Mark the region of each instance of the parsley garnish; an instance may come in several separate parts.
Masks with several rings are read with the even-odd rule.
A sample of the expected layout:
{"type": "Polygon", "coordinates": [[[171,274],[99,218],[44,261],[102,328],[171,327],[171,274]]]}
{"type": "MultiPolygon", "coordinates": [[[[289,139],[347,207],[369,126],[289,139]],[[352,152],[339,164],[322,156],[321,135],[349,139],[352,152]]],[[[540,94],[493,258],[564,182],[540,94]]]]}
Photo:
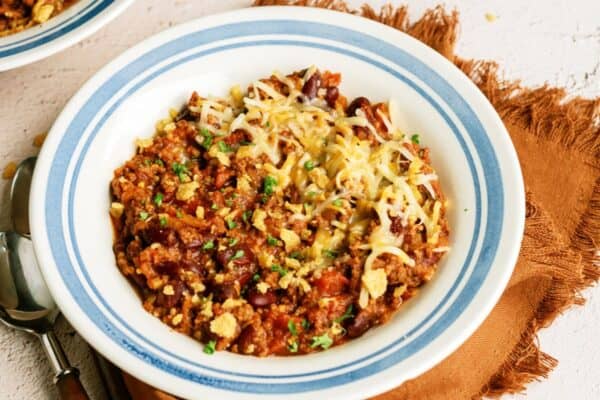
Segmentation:
{"type": "Polygon", "coordinates": [[[177,210],[176,213],[176,217],[178,218],[182,218],[183,215],[181,211],[179,210],[177,210]]]}
{"type": "Polygon", "coordinates": [[[215,351],[216,342],[215,340],[211,340],[204,346],[203,351],[206,354],[212,355],[215,351]]]}
{"type": "Polygon", "coordinates": [[[157,193],[154,198],[154,203],[159,207],[160,207],[163,201],[163,194],[161,193],[157,193]]]}
{"type": "Polygon", "coordinates": [[[228,207],[231,207],[233,204],[233,200],[231,199],[226,199],[225,202],[228,207]]]}
{"type": "Polygon", "coordinates": [[[227,153],[232,151],[231,147],[226,143],[223,141],[219,141],[217,145],[218,145],[219,151],[223,153],[227,153]]]}
{"type": "Polygon", "coordinates": [[[233,246],[239,242],[239,239],[237,238],[230,238],[229,241],[229,246],[233,246]]]}
{"type": "Polygon", "coordinates": [[[295,353],[298,352],[298,345],[297,341],[293,341],[292,343],[288,345],[288,349],[291,353],[295,353]]]}
{"type": "Polygon", "coordinates": [[[245,254],[244,250],[237,250],[233,256],[231,257],[229,261],[231,261],[242,258],[245,254]]]}
{"type": "Polygon", "coordinates": [[[411,141],[416,144],[420,144],[420,139],[418,134],[415,134],[411,136],[411,141]]]}
{"type": "Polygon", "coordinates": [[[207,150],[209,149],[212,144],[213,140],[213,138],[209,131],[205,128],[200,129],[200,133],[203,137],[204,138],[201,144],[200,145],[207,150]]]}
{"type": "Polygon", "coordinates": [[[141,211],[139,214],[139,216],[140,220],[145,221],[149,218],[149,216],[148,212],[144,211],[141,211]]]}
{"type": "Polygon", "coordinates": [[[153,162],[156,164],[162,167],[164,166],[164,164],[162,160],[161,159],[157,159],[153,162]]]}
{"type": "Polygon", "coordinates": [[[209,250],[214,248],[215,247],[214,242],[212,239],[208,241],[202,246],[203,251],[204,250],[209,250]]]}
{"type": "Polygon", "coordinates": [[[324,249],[323,252],[323,254],[329,258],[335,259],[338,255],[338,252],[334,250],[330,249],[324,249]]]}
{"type": "Polygon", "coordinates": [[[308,171],[309,171],[313,170],[315,166],[313,161],[311,160],[309,160],[304,163],[304,168],[308,171]]]}
{"type": "Polygon", "coordinates": [[[279,273],[282,277],[286,275],[288,271],[277,264],[273,264],[271,267],[271,271],[279,273]]]}
{"type": "Polygon", "coordinates": [[[257,274],[254,274],[252,278],[253,282],[257,282],[259,281],[261,277],[260,274],[256,273],[257,274]]]}
{"type": "Polygon", "coordinates": [[[242,217],[242,218],[244,222],[248,222],[253,213],[253,211],[251,210],[247,210],[243,212],[242,217]]]}
{"type": "Polygon", "coordinates": [[[289,258],[297,259],[298,260],[302,259],[302,254],[298,251],[294,251],[289,254],[289,258]]]}
{"type": "Polygon", "coordinates": [[[295,323],[294,321],[290,319],[288,322],[288,329],[293,336],[298,336],[298,334],[295,323]]]}
{"type": "Polygon", "coordinates": [[[307,194],[308,197],[311,198],[316,196],[317,192],[313,191],[309,191],[307,194]]]}
{"type": "Polygon", "coordinates": [[[308,330],[310,328],[310,324],[306,318],[304,318],[301,323],[302,326],[304,330],[308,330]]]}
{"type": "Polygon", "coordinates": [[[320,346],[323,349],[327,349],[333,344],[333,340],[329,337],[327,333],[324,334],[320,336],[316,336],[312,337],[310,346],[312,347],[310,348],[315,348],[320,346]]]}
{"type": "Polygon", "coordinates": [[[353,310],[353,306],[351,303],[346,310],[343,315],[333,320],[335,321],[333,322],[340,323],[349,318],[351,318],[355,315],[352,314],[353,310]]]}
{"type": "Polygon", "coordinates": [[[146,166],[150,166],[152,162],[151,161],[150,159],[145,159],[144,161],[144,165],[146,166]]]}
{"type": "Polygon", "coordinates": [[[341,207],[343,203],[341,198],[340,200],[339,198],[335,200],[332,203],[333,205],[337,207],[341,207]]]}
{"type": "Polygon", "coordinates": [[[216,203],[212,203],[211,208],[213,210],[218,210],[218,207],[216,203]]]}
{"type": "Polygon", "coordinates": [[[229,229],[233,229],[237,227],[237,223],[233,220],[226,220],[226,224],[228,228],[229,229]]]}
{"type": "Polygon", "coordinates": [[[188,170],[186,166],[182,164],[176,162],[172,164],[172,169],[174,173],[178,176],[180,181],[182,182],[184,181],[186,176],[187,176],[188,170]]]}
{"type": "Polygon", "coordinates": [[[275,246],[279,245],[280,241],[276,238],[270,235],[268,235],[267,240],[267,244],[271,246],[275,246]]]}
{"type": "Polygon", "coordinates": [[[159,219],[160,226],[162,227],[166,227],[168,223],[167,217],[163,216],[162,215],[159,219]]]}
{"type": "Polygon", "coordinates": [[[274,177],[270,176],[266,176],[263,183],[263,193],[268,196],[272,195],[274,192],[274,188],[277,184],[277,180],[274,177]]]}

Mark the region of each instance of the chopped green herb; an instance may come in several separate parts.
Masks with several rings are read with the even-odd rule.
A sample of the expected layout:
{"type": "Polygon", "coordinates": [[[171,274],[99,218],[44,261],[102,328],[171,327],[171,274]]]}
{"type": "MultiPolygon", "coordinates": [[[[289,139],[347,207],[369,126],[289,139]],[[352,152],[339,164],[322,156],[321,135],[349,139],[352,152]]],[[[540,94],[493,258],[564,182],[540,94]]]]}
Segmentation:
{"type": "Polygon", "coordinates": [[[239,239],[237,238],[230,238],[229,241],[229,246],[233,246],[239,242],[239,239]]]}
{"type": "Polygon", "coordinates": [[[277,264],[273,264],[271,267],[271,271],[279,273],[282,277],[286,275],[288,271],[277,264]]]}
{"type": "Polygon", "coordinates": [[[310,347],[311,345],[311,348],[321,347],[323,349],[327,349],[333,344],[333,340],[329,337],[327,333],[324,334],[320,336],[316,336],[312,337],[310,347]]]}
{"type": "Polygon", "coordinates": [[[329,258],[335,259],[338,255],[338,252],[334,250],[330,249],[324,249],[323,252],[323,254],[329,258]]]}
{"type": "Polygon", "coordinates": [[[304,330],[308,330],[310,328],[310,324],[306,318],[303,319],[301,324],[304,330]]]}
{"type": "Polygon", "coordinates": [[[211,205],[211,209],[214,210],[218,210],[218,207],[216,203],[214,203],[211,205]]]}
{"type": "Polygon", "coordinates": [[[177,210],[176,213],[176,217],[178,218],[182,218],[183,215],[181,211],[179,210],[177,210]]]}
{"type": "Polygon", "coordinates": [[[416,144],[420,144],[420,139],[418,134],[415,134],[411,136],[411,141],[416,144]]]}
{"type": "Polygon", "coordinates": [[[269,198],[270,197],[265,194],[262,194],[261,197],[261,201],[264,205],[265,204],[268,202],[269,198]]]}
{"type": "Polygon", "coordinates": [[[237,223],[233,220],[226,220],[226,224],[228,228],[229,229],[233,229],[237,227],[237,223]]]}
{"type": "Polygon", "coordinates": [[[241,142],[240,140],[240,145],[246,146],[253,145],[253,143],[251,141],[243,140],[241,142]]]}
{"type": "Polygon", "coordinates": [[[225,202],[228,207],[231,207],[233,204],[233,200],[231,199],[226,199],[225,202]]]}
{"type": "Polygon", "coordinates": [[[178,176],[181,182],[183,182],[184,181],[186,177],[188,172],[189,172],[186,166],[182,164],[176,162],[172,164],[172,169],[174,173],[178,176]]]}
{"type": "Polygon", "coordinates": [[[144,211],[141,211],[139,214],[139,216],[140,220],[145,221],[149,218],[149,216],[148,212],[144,211]]]}
{"type": "Polygon", "coordinates": [[[166,227],[168,223],[168,221],[167,217],[163,216],[162,215],[159,219],[160,226],[162,227],[166,227]]]}
{"type": "Polygon", "coordinates": [[[160,207],[163,201],[163,194],[161,193],[157,193],[154,198],[154,203],[159,207],[160,207]]]}
{"type": "Polygon", "coordinates": [[[200,133],[203,137],[204,138],[200,145],[207,150],[209,149],[212,144],[213,140],[213,138],[209,131],[205,128],[200,129],[200,133]]]}
{"type": "Polygon", "coordinates": [[[202,246],[203,251],[204,250],[209,250],[214,248],[215,246],[214,242],[212,239],[208,241],[202,246]]]}
{"type": "Polygon", "coordinates": [[[212,355],[215,351],[216,342],[215,340],[211,340],[204,346],[203,351],[206,354],[212,355]]]}
{"type": "Polygon", "coordinates": [[[157,159],[153,162],[156,164],[162,167],[164,166],[164,164],[162,160],[161,159],[157,159]]]}
{"type": "Polygon", "coordinates": [[[252,278],[253,282],[257,282],[259,281],[261,277],[260,274],[256,273],[257,274],[254,274],[252,278]]]}
{"type": "Polygon", "coordinates": [[[298,336],[298,334],[295,323],[294,321],[290,319],[288,322],[288,329],[293,336],[298,336]]]}
{"type": "Polygon", "coordinates": [[[301,255],[300,251],[294,251],[290,253],[289,256],[291,258],[299,260],[302,259],[302,253],[301,255]]]}
{"type": "Polygon", "coordinates": [[[311,198],[315,197],[317,193],[318,192],[313,191],[309,191],[307,194],[308,197],[311,198]]]}
{"type": "Polygon", "coordinates": [[[334,322],[340,323],[349,318],[352,318],[353,316],[352,311],[353,313],[353,306],[351,303],[346,310],[343,315],[335,319],[334,318],[334,322]]]}
{"type": "Polygon", "coordinates": [[[311,160],[309,160],[304,163],[304,168],[308,171],[309,171],[313,170],[315,166],[313,161],[311,160]]]}
{"type": "Polygon", "coordinates": [[[265,125],[266,127],[270,127],[270,123],[268,120],[265,125]]]}
{"type": "Polygon", "coordinates": [[[144,161],[144,165],[146,166],[150,166],[152,162],[150,159],[145,159],[144,161]]]}
{"type": "Polygon", "coordinates": [[[292,353],[297,353],[298,351],[298,345],[297,341],[293,341],[292,343],[288,345],[288,350],[292,353]]]}
{"type": "Polygon", "coordinates": [[[244,250],[237,250],[233,256],[231,257],[229,261],[231,261],[239,259],[243,257],[244,257],[245,253],[244,250]]]}
{"type": "Polygon", "coordinates": [[[268,196],[272,195],[274,192],[274,188],[277,184],[277,180],[274,177],[270,176],[266,176],[264,180],[263,187],[263,193],[268,196]]]}
{"type": "Polygon", "coordinates": [[[242,217],[242,218],[244,222],[248,222],[248,220],[252,217],[253,211],[251,210],[247,210],[243,212],[242,217]]]}
{"type": "Polygon", "coordinates": [[[232,150],[230,146],[226,143],[223,141],[219,141],[217,145],[220,152],[225,153],[231,152],[232,150]]]}
{"type": "Polygon", "coordinates": [[[267,244],[271,246],[276,246],[280,244],[280,241],[276,238],[270,235],[268,235],[267,238],[267,244]]]}
{"type": "Polygon", "coordinates": [[[338,199],[340,198],[337,199],[332,202],[333,205],[337,207],[341,207],[343,204],[343,203],[342,199],[338,199]]]}
{"type": "Polygon", "coordinates": [[[468,210],[468,208],[464,208],[464,210],[462,211],[467,212],[468,210]]]}

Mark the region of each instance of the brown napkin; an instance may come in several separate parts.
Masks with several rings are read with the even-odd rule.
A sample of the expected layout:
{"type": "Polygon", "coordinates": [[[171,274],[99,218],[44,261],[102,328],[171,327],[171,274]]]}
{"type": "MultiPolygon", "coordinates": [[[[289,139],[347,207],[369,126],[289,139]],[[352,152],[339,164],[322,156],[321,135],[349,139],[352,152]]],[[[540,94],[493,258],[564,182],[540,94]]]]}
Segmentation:
{"type": "MultiPolygon", "coordinates": [[[[441,6],[428,11],[415,24],[408,21],[406,7],[393,8],[385,5],[378,14],[367,5],[358,10],[350,10],[343,2],[332,0],[279,1],[257,0],[255,5],[290,4],[328,8],[353,13],[382,22],[411,35],[427,44],[452,61],[474,81],[495,107],[507,127],[519,155],[527,192],[527,207],[525,235],[516,268],[507,288],[491,314],[471,338],[449,357],[426,373],[377,398],[381,400],[402,399],[470,399],[521,391],[527,383],[545,377],[557,364],[557,360],[539,350],[536,340],[537,329],[549,326],[560,312],[574,304],[584,304],[579,292],[599,279],[600,271],[597,267],[600,231],[600,128],[597,121],[600,116],[600,98],[592,100],[576,98],[565,101],[565,90],[545,86],[534,89],[521,87],[518,82],[506,82],[498,77],[496,63],[461,59],[454,54],[458,25],[457,12],[447,13],[441,6]]],[[[126,375],[126,381],[134,400],[174,399],[126,375]]]]}

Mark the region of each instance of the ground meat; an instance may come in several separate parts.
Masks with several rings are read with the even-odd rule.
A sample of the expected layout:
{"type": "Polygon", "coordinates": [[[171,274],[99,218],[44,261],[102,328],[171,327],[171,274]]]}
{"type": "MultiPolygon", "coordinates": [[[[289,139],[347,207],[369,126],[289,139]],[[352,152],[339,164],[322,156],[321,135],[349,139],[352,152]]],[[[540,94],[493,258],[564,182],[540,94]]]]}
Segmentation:
{"type": "MultiPolygon", "coordinates": [[[[115,171],[110,187],[112,199],[111,215],[115,231],[114,251],[119,269],[139,291],[145,309],[179,332],[189,335],[217,349],[258,356],[303,354],[322,350],[360,336],[373,327],[386,322],[434,273],[448,241],[448,229],[443,206],[439,211],[435,246],[431,244],[432,236],[418,218],[410,221],[390,212],[390,231],[414,265],[408,265],[400,256],[384,253],[374,259],[368,275],[366,266],[369,238],[381,225],[374,207],[360,197],[342,191],[331,197],[333,182],[325,157],[298,154],[298,146],[307,139],[297,137],[294,126],[281,127],[274,142],[280,155],[280,161],[273,161],[267,153],[253,154],[259,144],[251,132],[281,122],[255,113],[242,128],[230,129],[233,122],[220,120],[217,115],[254,111],[229,105],[226,100],[209,100],[194,92],[188,102],[175,117],[159,122],[157,135],[150,140],[139,140],[137,153],[115,171]],[[217,109],[206,115],[201,110],[208,100],[217,109]],[[297,157],[294,171],[286,167],[287,160],[297,157]],[[363,224],[353,234],[349,227],[358,221],[363,224]],[[359,302],[367,293],[367,304],[359,302]]],[[[385,141],[391,137],[385,118],[389,119],[388,105],[357,97],[346,108],[347,100],[339,91],[340,74],[316,71],[306,80],[307,69],[290,74],[283,81],[274,75],[261,81],[282,96],[290,96],[303,109],[312,101],[333,115],[348,116],[363,115],[385,141]]],[[[439,182],[431,181],[432,194],[422,186],[415,189],[428,213],[444,199],[439,182]]],[[[423,162],[421,173],[433,174],[428,149],[404,140],[405,148],[423,162]]],[[[380,144],[375,135],[364,126],[354,126],[348,131],[374,148],[380,144]]],[[[277,93],[249,85],[248,97],[276,102],[277,93]]],[[[333,123],[327,123],[331,135],[318,143],[315,151],[323,151],[339,132],[333,123]]],[[[396,161],[400,172],[405,173],[411,165],[410,160],[398,154],[396,161]]]]}

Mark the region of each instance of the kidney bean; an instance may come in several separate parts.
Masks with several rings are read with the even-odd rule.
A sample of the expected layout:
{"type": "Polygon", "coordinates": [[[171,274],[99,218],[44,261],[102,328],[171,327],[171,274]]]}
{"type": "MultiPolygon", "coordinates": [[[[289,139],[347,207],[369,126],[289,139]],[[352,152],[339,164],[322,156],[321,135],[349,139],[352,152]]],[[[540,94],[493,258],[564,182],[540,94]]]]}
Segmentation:
{"type": "Polygon", "coordinates": [[[321,76],[318,71],[313,73],[309,79],[305,83],[302,88],[302,93],[306,95],[310,99],[311,99],[317,96],[317,93],[321,83],[321,76]]]}
{"type": "Polygon", "coordinates": [[[264,294],[254,290],[249,292],[247,299],[250,304],[255,307],[266,307],[274,303],[277,299],[275,295],[270,291],[268,291],[264,294]]]}
{"type": "Polygon", "coordinates": [[[358,109],[362,109],[365,110],[366,108],[370,108],[370,103],[368,99],[364,97],[357,97],[349,104],[346,110],[347,115],[350,116],[355,116],[358,109]]]}
{"type": "Polygon", "coordinates": [[[170,236],[174,233],[172,229],[168,228],[169,227],[162,228],[157,224],[152,223],[140,235],[145,245],[147,246],[153,243],[169,244],[176,239],[170,236]]]}
{"type": "Polygon", "coordinates": [[[339,89],[335,86],[331,87],[328,87],[326,91],[325,98],[325,99],[330,108],[335,108],[335,104],[339,96],[339,89]]]}
{"type": "Polygon", "coordinates": [[[220,302],[224,302],[226,299],[230,298],[234,299],[240,297],[240,291],[237,285],[235,285],[235,282],[225,282],[221,284],[215,284],[212,289],[213,294],[215,299],[220,302]]]}
{"type": "Polygon", "coordinates": [[[366,332],[373,324],[373,314],[363,310],[358,313],[354,319],[350,320],[346,327],[349,338],[355,338],[360,336],[366,332]]]}
{"type": "Polygon", "coordinates": [[[241,266],[249,264],[256,264],[256,258],[250,247],[242,243],[237,245],[233,247],[229,247],[217,253],[217,260],[224,269],[228,264],[231,260],[235,266],[241,266]],[[237,254],[241,254],[241,256],[232,260],[231,259],[237,254]],[[242,253],[238,253],[241,251],[242,253]]]}
{"type": "Polygon", "coordinates": [[[154,266],[154,269],[157,273],[162,274],[166,274],[170,276],[175,276],[177,273],[180,267],[179,263],[172,261],[164,261],[154,266]]]}
{"type": "Polygon", "coordinates": [[[183,283],[179,281],[171,281],[167,283],[173,287],[173,295],[167,295],[161,290],[158,295],[156,300],[158,305],[166,308],[170,308],[175,306],[179,301],[182,295],[184,287],[183,283]]]}

